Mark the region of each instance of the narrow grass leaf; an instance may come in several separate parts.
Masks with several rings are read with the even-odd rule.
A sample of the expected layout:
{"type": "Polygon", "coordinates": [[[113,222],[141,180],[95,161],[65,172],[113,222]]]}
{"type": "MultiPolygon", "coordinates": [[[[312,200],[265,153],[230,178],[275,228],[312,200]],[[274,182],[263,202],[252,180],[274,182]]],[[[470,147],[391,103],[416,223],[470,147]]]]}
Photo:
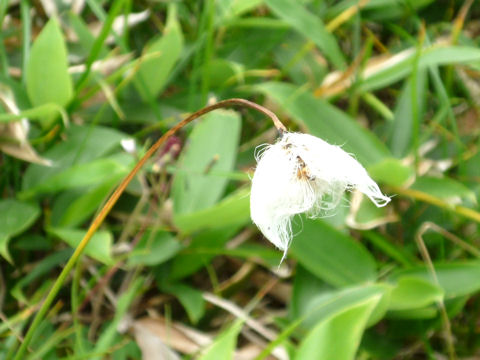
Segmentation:
{"type": "MultiPolygon", "coordinates": [[[[34,281],[43,275],[47,274],[51,270],[56,267],[68,260],[72,253],[72,249],[65,249],[56,252],[44,258],[40,261],[23,277],[17,282],[11,291],[12,296],[13,296],[18,300],[23,302],[28,303],[28,299],[24,294],[22,290],[34,281]]],[[[0,327],[0,332],[4,332],[1,329],[0,327]]]]}
{"type": "Polygon", "coordinates": [[[308,39],[312,41],[322,50],[324,54],[332,63],[336,68],[341,69],[346,68],[346,61],[338,45],[334,36],[328,32],[320,18],[307,10],[300,2],[293,0],[266,0],[265,2],[270,9],[280,18],[290,24],[295,30],[299,32],[308,39]]]}
{"type": "Polygon", "coordinates": [[[399,246],[377,232],[371,231],[367,231],[362,234],[364,234],[364,238],[370,242],[374,247],[378,249],[385,254],[405,267],[410,267],[414,265],[417,259],[405,248],[399,246]]]}
{"type": "MultiPolygon", "coordinates": [[[[477,63],[480,59],[480,51],[477,47],[463,46],[432,45],[422,50],[418,62],[418,68],[420,69],[431,66],[451,65],[460,64],[477,63]]],[[[372,91],[384,88],[410,75],[413,68],[415,53],[412,49],[404,51],[396,61],[365,77],[360,87],[363,91],[372,91]]]]}
{"type": "Polygon", "coordinates": [[[417,108],[416,117],[422,120],[426,96],[427,82],[427,72],[424,70],[417,72],[416,80],[416,84],[413,84],[413,77],[407,81],[398,99],[394,113],[394,120],[391,124],[390,129],[389,146],[393,154],[398,157],[405,157],[412,149],[414,138],[418,139],[419,125],[414,118],[415,114],[413,108],[417,108]],[[413,86],[416,87],[415,92],[417,93],[414,100],[412,96],[413,86]],[[417,102],[414,105],[413,101],[417,102]]]}
{"type": "Polygon", "coordinates": [[[216,2],[217,9],[217,13],[216,15],[218,23],[222,24],[226,21],[240,17],[243,14],[254,9],[259,6],[263,5],[264,0],[244,0],[240,1],[236,0],[222,0],[216,2]]]}
{"type": "MultiPolygon", "coordinates": [[[[102,27],[91,48],[88,54],[88,56],[85,62],[86,64],[86,69],[78,80],[75,85],[75,89],[78,94],[83,88],[87,82],[90,74],[93,63],[98,59],[101,53],[104,48],[104,43],[109,35],[116,17],[120,11],[124,4],[125,0],[114,0],[110,6],[108,15],[105,17],[99,14],[96,14],[103,23],[102,27]]],[[[98,5],[95,1],[88,1],[88,3],[94,12],[98,5]]]]}
{"type": "MultiPolygon", "coordinates": [[[[84,20],[78,15],[72,12],[68,13],[69,24],[77,36],[78,37],[78,41],[82,49],[85,56],[88,56],[96,40],[94,36],[91,32],[84,20]]],[[[100,52],[99,57],[105,57],[108,53],[108,48],[104,47],[100,52]]]]}
{"type": "MultiPolygon", "coordinates": [[[[407,3],[396,0],[371,0],[364,3],[362,7],[362,17],[371,20],[375,20],[381,22],[389,21],[404,17],[413,16],[412,12],[418,11],[432,3],[435,0],[422,0],[410,1],[407,3]]],[[[333,17],[351,7],[357,6],[358,2],[357,0],[348,0],[344,1],[341,1],[327,9],[327,14],[329,17],[333,17]]]]}

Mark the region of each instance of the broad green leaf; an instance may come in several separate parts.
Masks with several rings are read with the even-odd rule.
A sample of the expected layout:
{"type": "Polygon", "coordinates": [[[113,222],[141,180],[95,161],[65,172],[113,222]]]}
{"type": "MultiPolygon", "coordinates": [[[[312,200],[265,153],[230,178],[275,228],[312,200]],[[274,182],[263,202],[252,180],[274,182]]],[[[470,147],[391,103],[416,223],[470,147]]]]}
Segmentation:
{"type": "Polygon", "coordinates": [[[71,125],[66,131],[66,140],[61,142],[41,155],[55,162],[53,166],[48,168],[38,165],[30,165],[24,175],[22,181],[22,190],[28,190],[41,184],[48,182],[50,178],[62,172],[76,164],[87,163],[95,159],[103,157],[117,146],[119,146],[121,139],[128,139],[128,136],[114,129],[98,126],[93,127],[85,126],[71,125]]]}
{"type": "Polygon", "coordinates": [[[166,232],[157,232],[152,236],[151,232],[146,232],[135,249],[130,255],[128,259],[128,266],[143,265],[152,266],[160,264],[172,258],[182,249],[182,245],[170,234],[166,232]]]}
{"type": "Polygon", "coordinates": [[[413,180],[415,176],[415,172],[413,168],[409,166],[403,164],[400,160],[393,158],[387,158],[382,161],[369,167],[368,170],[369,174],[375,181],[389,185],[394,186],[403,186],[409,183],[413,180]]]}
{"type": "Polygon", "coordinates": [[[229,359],[233,359],[234,351],[236,347],[237,339],[239,333],[243,325],[243,321],[237,320],[229,329],[225,331],[217,337],[213,344],[208,347],[203,355],[202,355],[197,359],[202,360],[208,360],[229,359]]]}
{"type": "Polygon", "coordinates": [[[265,2],[270,9],[279,17],[291,25],[297,31],[307,38],[314,42],[323,52],[326,57],[332,62],[335,67],[341,69],[346,67],[346,61],[338,45],[334,36],[327,30],[319,17],[310,12],[299,2],[295,0],[266,0],[265,2]]]}
{"type": "Polygon", "coordinates": [[[174,4],[169,7],[168,18],[164,34],[152,40],[143,52],[143,56],[149,55],[147,59],[141,62],[137,74],[136,72],[134,83],[138,90],[144,100],[151,98],[155,98],[165,86],[169,76],[174,66],[179,58],[183,48],[183,37],[180,26],[176,17],[176,8],[174,4]]]}
{"type": "Polygon", "coordinates": [[[211,229],[224,227],[234,225],[242,225],[249,222],[250,217],[249,204],[249,189],[244,188],[230,195],[217,204],[207,209],[183,215],[183,214],[178,215],[174,218],[175,224],[182,232],[189,233],[203,229],[211,229]]]}
{"type": "MultiPolygon", "coordinates": [[[[113,239],[112,234],[108,231],[104,231],[100,230],[95,233],[85,248],[85,254],[105,264],[112,264],[113,260],[111,256],[111,251],[113,239]]],[[[58,228],[49,228],[48,231],[52,234],[64,241],[73,248],[76,248],[85,235],[87,231],[78,229],[58,228]]]]}
{"type": "Polygon", "coordinates": [[[128,173],[129,168],[115,159],[109,158],[95,160],[89,163],[74,165],[62,172],[52,176],[46,181],[26,191],[20,193],[19,196],[29,198],[38,194],[62,191],[62,190],[88,186],[110,181],[112,179],[119,179],[128,173]]]}
{"type": "Polygon", "coordinates": [[[332,314],[325,320],[323,320],[312,329],[301,343],[295,357],[297,359],[307,360],[311,359],[334,360],[353,360],[369,318],[382,296],[377,294],[342,309],[332,314]]]}
{"type": "Polygon", "coordinates": [[[175,176],[172,190],[174,202],[174,216],[191,213],[208,208],[217,203],[223,194],[228,181],[226,177],[218,174],[222,172],[229,172],[234,168],[241,127],[240,117],[237,113],[230,111],[219,110],[206,116],[196,123],[189,137],[189,141],[183,151],[179,160],[179,168],[175,176]]]}
{"type": "Polygon", "coordinates": [[[196,289],[186,285],[179,283],[173,284],[168,284],[161,286],[162,290],[171,294],[177,297],[180,302],[185,309],[191,322],[196,323],[202,318],[205,312],[205,301],[203,298],[202,292],[196,289]]]}
{"type": "Polygon", "coordinates": [[[431,305],[443,299],[443,290],[438,286],[424,279],[416,277],[405,276],[398,279],[398,282],[391,292],[390,301],[388,309],[391,310],[398,310],[417,309],[431,305]]]}
{"type": "Polygon", "coordinates": [[[316,98],[310,93],[286,83],[274,82],[268,82],[257,86],[254,88],[267,95],[273,99],[283,110],[291,116],[294,121],[307,128],[310,133],[334,145],[341,145],[344,150],[355,155],[355,156],[365,167],[376,163],[389,156],[389,151],[382,142],[366,129],[348,115],[322,99],[316,98]]]}
{"type": "Polygon", "coordinates": [[[4,200],[0,200],[0,255],[2,256],[11,263],[14,263],[8,251],[8,244],[10,239],[24,231],[33,224],[40,214],[40,208],[35,204],[21,202],[14,199],[6,199],[4,200]]]}
{"type": "Polygon", "coordinates": [[[458,204],[462,202],[462,199],[466,199],[475,204],[477,203],[476,194],[462,183],[450,178],[446,177],[441,178],[437,177],[424,176],[417,178],[414,184],[412,184],[411,188],[428,194],[454,204],[458,204]]]}
{"type": "Polygon", "coordinates": [[[63,107],[69,103],[73,95],[73,88],[72,81],[68,72],[67,51],[64,42],[63,36],[58,22],[55,17],[52,17],[35,40],[31,50],[26,69],[26,85],[28,94],[31,101],[34,106],[38,106],[49,103],[53,103],[63,107]]]}
{"type": "MultiPolygon", "coordinates": [[[[468,295],[478,292],[480,289],[480,262],[476,261],[466,261],[462,262],[457,262],[436,264],[434,265],[437,278],[440,286],[444,292],[444,298],[447,299],[468,295]]],[[[421,279],[429,281],[434,284],[436,284],[429,271],[426,267],[414,267],[416,268],[407,269],[399,271],[391,275],[391,280],[395,281],[403,277],[407,276],[411,278],[415,277],[421,279]]]]}
{"type": "Polygon", "coordinates": [[[372,281],[376,276],[376,265],[374,259],[362,245],[352,238],[339,231],[321,220],[311,220],[303,217],[297,221],[300,225],[294,227],[293,233],[295,234],[289,251],[297,260],[303,266],[311,272],[328,283],[335,286],[339,287],[372,281]]]}

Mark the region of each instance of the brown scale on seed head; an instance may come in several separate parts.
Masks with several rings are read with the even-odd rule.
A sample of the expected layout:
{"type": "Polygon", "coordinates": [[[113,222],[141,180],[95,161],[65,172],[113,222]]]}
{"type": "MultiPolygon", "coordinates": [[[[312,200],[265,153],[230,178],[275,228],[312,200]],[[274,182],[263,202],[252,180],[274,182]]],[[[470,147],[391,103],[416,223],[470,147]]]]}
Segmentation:
{"type": "Polygon", "coordinates": [[[303,160],[300,156],[297,156],[298,167],[297,172],[297,178],[300,180],[307,180],[311,181],[315,180],[315,176],[311,174],[309,169],[303,160]]]}
{"type": "MultiPolygon", "coordinates": [[[[296,174],[298,179],[301,180],[306,180],[313,181],[315,180],[315,176],[311,174],[309,169],[301,157],[297,155],[296,157],[298,165],[297,174],[296,174]]],[[[286,143],[283,147],[287,154],[291,154],[290,148],[292,147],[292,143],[286,143]]],[[[306,147],[304,149],[308,150],[306,147]]]]}

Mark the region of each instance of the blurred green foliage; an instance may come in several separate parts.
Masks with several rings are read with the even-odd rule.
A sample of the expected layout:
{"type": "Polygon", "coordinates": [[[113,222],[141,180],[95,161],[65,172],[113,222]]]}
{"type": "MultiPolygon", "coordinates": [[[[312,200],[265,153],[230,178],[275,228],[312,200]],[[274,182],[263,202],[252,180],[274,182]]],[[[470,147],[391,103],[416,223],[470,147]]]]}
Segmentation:
{"type": "Polygon", "coordinates": [[[323,219],[295,218],[293,243],[286,262],[278,266],[282,254],[263,238],[249,219],[249,184],[256,146],[276,141],[270,120],[245,109],[218,110],[196,121],[169,141],[131,184],[93,239],[30,343],[27,359],[94,358],[124,359],[178,358],[227,359],[397,359],[475,358],[480,356],[479,314],[480,266],[479,206],[480,3],[439,0],[310,0],[100,1],[0,1],[1,38],[0,47],[0,323],[0,358],[13,358],[36,310],[99,208],[152,142],[188,114],[216,100],[242,96],[274,110],[290,130],[307,132],[341,146],[359,160],[393,200],[386,208],[374,208],[357,194],[348,194],[336,210],[323,219]]]}

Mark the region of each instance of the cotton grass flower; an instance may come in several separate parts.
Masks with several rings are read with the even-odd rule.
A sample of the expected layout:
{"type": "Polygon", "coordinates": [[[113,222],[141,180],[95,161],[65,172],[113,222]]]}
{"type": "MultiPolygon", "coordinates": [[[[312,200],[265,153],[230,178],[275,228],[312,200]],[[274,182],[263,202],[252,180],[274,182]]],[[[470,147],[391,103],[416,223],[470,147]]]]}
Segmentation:
{"type": "Polygon", "coordinates": [[[257,153],[256,158],[258,163],[252,181],[250,207],[252,220],[258,227],[267,239],[284,252],[282,262],[285,257],[292,238],[291,220],[296,214],[305,213],[312,218],[318,217],[337,206],[343,194],[347,190],[357,189],[367,196],[379,207],[384,206],[389,202],[390,198],[382,194],[377,184],[373,181],[360,163],[338,146],[332,145],[316,137],[306,134],[285,132],[275,144],[266,146],[257,153]]]}

